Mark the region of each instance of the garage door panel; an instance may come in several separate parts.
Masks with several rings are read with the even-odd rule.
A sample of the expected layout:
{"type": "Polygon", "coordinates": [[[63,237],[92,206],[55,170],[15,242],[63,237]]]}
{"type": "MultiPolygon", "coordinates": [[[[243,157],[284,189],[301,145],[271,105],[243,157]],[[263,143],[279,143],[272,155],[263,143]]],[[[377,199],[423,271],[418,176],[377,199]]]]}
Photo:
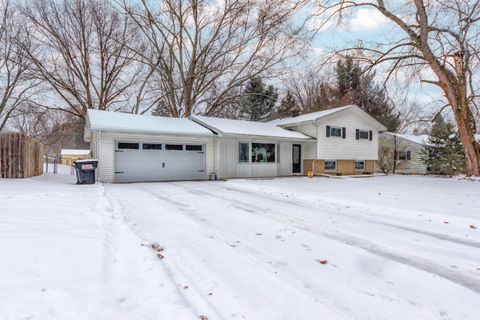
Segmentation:
{"type": "Polygon", "coordinates": [[[115,154],[115,182],[122,182],[160,181],[176,180],[190,180],[205,179],[205,152],[194,151],[158,150],[146,150],[138,149],[136,150],[118,150],[115,154]]]}

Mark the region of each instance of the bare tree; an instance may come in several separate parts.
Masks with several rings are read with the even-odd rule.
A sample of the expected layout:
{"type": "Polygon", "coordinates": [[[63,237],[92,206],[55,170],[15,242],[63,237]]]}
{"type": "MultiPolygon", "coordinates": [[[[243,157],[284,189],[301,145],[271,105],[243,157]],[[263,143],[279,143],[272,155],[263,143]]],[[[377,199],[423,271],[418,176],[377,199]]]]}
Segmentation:
{"type": "Polygon", "coordinates": [[[7,0],[0,0],[0,132],[4,129],[7,123],[19,106],[29,100],[35,92],[38,82],[33,79],[29,73],[29,64],[22,47],[28,47],[33,50],[28,38],[25,35],[25,29],[19,16],[16,8],[12,2],[7,0]]]}
{"type": "Polygon", "coordinates": [[[479,34],[480,8],[479,1],[463,0],[416,0],[387,3],[383,0],[366,1],[344,0],[334,2],[328,1],[322,1],[320,13],[327,20],[332,17],[342,17],[347,9],[367,7],[378,11],[403,33],[404,37],[394,41],[390,41],[370,46],[362,44],[343,51],[350,53],[354,51],[357,56],[361,55],[364,61],[373,66],[383,63],[389,63],[387,80],[391,74],[401,70],[414,68],[417,75],[428,74],[420,81],[439,87],[444,93],[446,101],[445,107],[449,107],[454,115],[464,149],[467,165],[466,172],[467,176],[480,176],[480,145],[474,138],[476,127],[473,109],[478,109],[477,102],[477,89],[478,80],[477,73],[480,60],[478,43],[480,39],[479,34]]]}
{"type": "Polygon", "coordinates": [[[390,173],[395,174],[397,170],[403,169],[408,163],[406,160],[401,160],[398,155],[402,152],[406,152],[405,146],[399,141],[395,135],[391,138],[382,139],[379,143],[378,160],[376,161],[377,167],[380,171],[386,175],[389,175],[390,173]]]}
{"type": "Polygon", "coordinates": [[[140,28],[147,39],[154,56],[144,58],[155,70],[160,88],[164,95],[159,105],[165,108],[164,114],[176,117],[186,117],[193,113],[212,115],[221,113],[222,106],[231,103],[235,96],[230,94],[254,77],[273,77],[286,70],[280,67],[288,58],[301,53],[304,45],[305,27],[293,25],[292,18],[303,6],[306,0],[279,0],[275,1],[255,0],[175,0],[153,1],[141,0],[140,6],[130,5],[128,1],[124,0],[124,8],[140,28]]]}
{"type": "MultiPolygon", "coordinates": [[[[35,75],[48,84],[55,94],[63,103],[50,108],[63,110],[77,117],[84,118],[87,110],[91,108],[105,110],[118,104],[124,104],[130,94],[128,90],[134,85],[140,75],[140,66],[136,62],[133,47],[140,51],[141,43],[138,34],[126,15],[122,15],[108,0],[34,0],[23,9],[23,13],[27,18],[32,27],[31,34],[41,50],[34,52],[27,50],[28,55],[34,66],[35,75]]],[[[57,100],[50,97],[49,104],[57,100]]]]}
{"type": "Polygon", "coordinates": [[[330,108],[337,106],[337,99],[334,85],[328,81],[324,80],[329,78],[324,75],[317,72],[307,72],[306,74],[302,73],[290,78],[286,85],[292,94],[300,108],[302,113],[314,112],[330,108]]]}

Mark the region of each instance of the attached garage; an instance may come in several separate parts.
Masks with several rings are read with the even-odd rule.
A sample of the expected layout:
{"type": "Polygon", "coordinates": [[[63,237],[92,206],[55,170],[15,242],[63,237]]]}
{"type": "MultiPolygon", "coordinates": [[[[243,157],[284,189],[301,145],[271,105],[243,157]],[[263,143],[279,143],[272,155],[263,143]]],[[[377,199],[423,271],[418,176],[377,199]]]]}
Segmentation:
{"type": "Polygon", "coordinates": [[[163,181],[180,180],[200,180],[205,179],[206,167],[205,151],[206,145],[200,144],[186,144],[181,142],[175,143],[171,142],[167,143],[157,142],[128,142],[116,141],[115,160],[115,182],[163,181]]]}
{"type": "Polygon", "coordinates": [[[218,179],[286,176],[302,174],[302,159],[307,156],[307,150],[314,145],[313,139],[301,133],[284,129],[268,123],[194,116],[189,119],[160,117],[93,110],[88,110],[85,132],[85,140],[90,142],[93,157],[98,159],[97,178],[99,182],[112,183],[147,182],[185,180],[205,180],[214,174],[218,179]]]}
{"type": "Polygon", "coordinates": [[[99,159],[99,166],[97,170],[98,181],[109,183],[145,182],[184,180],[203,180],[208,179],[210,173],[215,172],[215,146],[216,136],[212,131],[188,119],[182,118],[169,118],[93,110],[89,110],[87,118],[87,124],[85,132],[85,140],[91,142],[91,147],[94,157],[99,159]]]}

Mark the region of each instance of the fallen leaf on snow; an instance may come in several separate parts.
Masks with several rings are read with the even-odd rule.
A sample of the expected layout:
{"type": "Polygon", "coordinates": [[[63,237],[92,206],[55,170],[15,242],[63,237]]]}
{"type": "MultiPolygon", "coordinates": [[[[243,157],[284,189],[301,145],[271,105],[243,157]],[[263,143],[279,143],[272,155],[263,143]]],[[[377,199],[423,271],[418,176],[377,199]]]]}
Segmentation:
{"type": "Polygon", "coordinates": [[[328,263],[328,260],[317,260],[319,263],[324,265],[328,263]]]}
{"type": "Polygon", "coordinates": [[[476,229],[478,228],[474,225],[470,225],[470,228],[472,229],[476,229]]]}

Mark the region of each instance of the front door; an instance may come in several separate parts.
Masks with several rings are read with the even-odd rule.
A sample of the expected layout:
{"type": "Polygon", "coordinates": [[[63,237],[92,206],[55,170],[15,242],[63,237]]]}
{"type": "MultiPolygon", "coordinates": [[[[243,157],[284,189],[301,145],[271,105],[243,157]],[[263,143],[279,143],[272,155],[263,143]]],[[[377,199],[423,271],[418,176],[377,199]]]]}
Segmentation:
{"type": "Polygon", "coordinates": [[[292,173],[301,173],[301,145],[295,144],[293,144],[292,147],[292,173]]]}

